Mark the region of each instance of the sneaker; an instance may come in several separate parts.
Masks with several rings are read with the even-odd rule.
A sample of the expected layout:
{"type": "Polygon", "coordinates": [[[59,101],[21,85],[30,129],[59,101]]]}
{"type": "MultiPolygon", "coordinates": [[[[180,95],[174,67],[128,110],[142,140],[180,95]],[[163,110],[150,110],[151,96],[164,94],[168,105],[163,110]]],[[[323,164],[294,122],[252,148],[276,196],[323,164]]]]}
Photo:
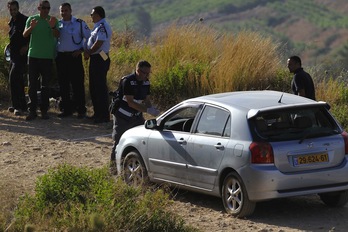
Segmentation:
{"type": "Polygon", "coordinates": [[[48,116],[47,112],[43,112],[42,114],[41,112],[41,119],[47,120],[48,118],[49,120],[49,114],[48,116]]]}
{"type": "Polygon", "coordinates": [[[14,111],[14,115],[17,116],[21,116],[22,115],[22,111],[20,110],[15,109],[14,111]]]}
{"type": "Polygon", "coordinates": [[[9,112],[13,113],[15,109],[14,107],[9,107],[8,110],[9,112]]]}
{"type": "Polygon", "coordinates": [[[68,117],[72,115],[72,113],[64,112],[63,112],[59,114],[58,113],[57,117],[62,118],[68,117]]]}
{"type": "Polygon", "coordinates": [[[37,114],[32,112],[31,111],[27,117],[26,116],[26,121],[30,121],[35,119],[37,116],[37,114]]]}

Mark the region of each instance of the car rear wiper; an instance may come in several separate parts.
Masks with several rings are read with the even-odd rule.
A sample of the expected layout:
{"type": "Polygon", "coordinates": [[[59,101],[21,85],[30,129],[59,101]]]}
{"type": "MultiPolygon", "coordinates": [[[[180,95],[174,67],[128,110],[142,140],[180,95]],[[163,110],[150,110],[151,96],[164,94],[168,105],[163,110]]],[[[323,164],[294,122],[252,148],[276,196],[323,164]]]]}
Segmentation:
{"type": "Polygon", "coordinates": [[[315,137],[320,136],[327,136],[336,134],[340,133],[336,130],[327,131],[315,132],[314,132],[311,130],[303,136],[299,141],[299,145],[300,144],[306,139],[310,137],[317,136],[315,137]]]}

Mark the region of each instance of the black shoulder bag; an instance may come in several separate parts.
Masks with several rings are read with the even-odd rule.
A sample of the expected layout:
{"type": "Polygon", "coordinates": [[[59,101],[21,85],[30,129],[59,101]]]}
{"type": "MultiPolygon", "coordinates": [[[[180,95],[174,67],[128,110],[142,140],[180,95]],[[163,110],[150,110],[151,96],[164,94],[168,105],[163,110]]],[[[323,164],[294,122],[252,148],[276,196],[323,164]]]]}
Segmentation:
{"type": "Polygon", "coordinates": [[[125,78],[124,76],[120,81],[118,87],[115,91],[111,92],[109,92],[109,95],[112,96],[111,102],[109,106],[109,110],[111,114],[116,115],[116,113],[118,109],[120,106],[123,96],[123,91],[122,87],[123,83],[122,83],[125,78]]]}

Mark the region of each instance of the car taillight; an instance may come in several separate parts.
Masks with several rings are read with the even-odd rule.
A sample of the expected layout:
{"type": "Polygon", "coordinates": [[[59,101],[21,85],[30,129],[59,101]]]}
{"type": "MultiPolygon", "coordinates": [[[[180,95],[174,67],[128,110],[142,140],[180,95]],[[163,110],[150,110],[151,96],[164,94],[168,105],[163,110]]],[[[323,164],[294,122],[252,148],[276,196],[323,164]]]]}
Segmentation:
{"type": "Polygon", "coordinates": [[[341,134],[344,140],[345,148],[345,154],[348,154],[348,133],[345,131],[344,130],[341,134]]]}
{"type": "Polygon", "coordinates": [[[251,152],[251,163],[257,164],[274,163],[274,157],[273,150],[272,146],[268,143],[262,142],[252,142],[249,147],[249,148],[251,152]]]}

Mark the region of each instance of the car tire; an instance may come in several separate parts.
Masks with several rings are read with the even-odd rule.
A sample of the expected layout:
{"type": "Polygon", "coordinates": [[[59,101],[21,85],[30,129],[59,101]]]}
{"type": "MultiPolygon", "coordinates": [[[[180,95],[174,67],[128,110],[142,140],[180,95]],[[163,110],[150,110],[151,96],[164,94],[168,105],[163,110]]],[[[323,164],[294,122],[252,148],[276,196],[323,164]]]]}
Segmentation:
{"type": "Polygon", "coordinates": [[[346,191],[342,191],[326,193],[319,194],[320,198],[327,206],[334,207],[341,207],[345,206],[348,201],[348,190],[344,190],[346,191]]]}
{"type": "Polygon", "coordinates": [[[238,218],[245,217],[250,215],[254,212],[256,204],[255,202],[251,202],[248,197],[246,190],[243,183],[237,174],[232,172],[227,175],[223,182],[221,193],[222,191],[222,198],[223,204],[225,211],[233,216],[238,218]]]}
{"type": "Polygon", "coordinates": [[[148,175],[145,164],[141,157],[137,151],[130,151],[125,157],[123,161],[123,173],[122,175],[125,182],[130,185],[135,186],[140,186],[146,184],[148,181],[148,175]]]}

